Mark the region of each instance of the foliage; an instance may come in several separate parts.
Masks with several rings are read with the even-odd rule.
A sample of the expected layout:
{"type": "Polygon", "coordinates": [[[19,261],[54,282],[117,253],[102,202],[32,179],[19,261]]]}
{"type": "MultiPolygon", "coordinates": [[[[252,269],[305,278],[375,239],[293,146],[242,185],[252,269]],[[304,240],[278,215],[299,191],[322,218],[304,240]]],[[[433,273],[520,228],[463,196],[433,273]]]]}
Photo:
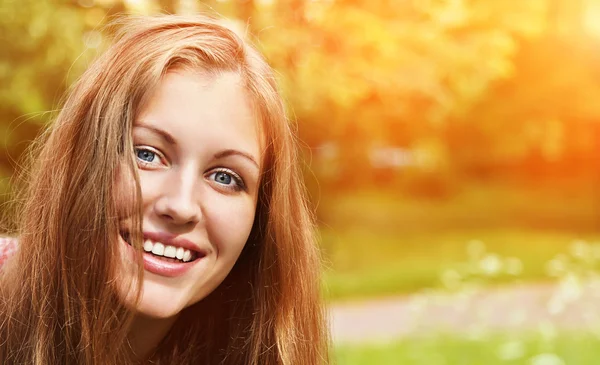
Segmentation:
{"type": "Polygon", "coordinates": [[[77,3],[70,1],[12,1],[4,0],[0,7],[0,15],[3,20],[0,24],[0,32],[3,36],[3,45],[0,50],[0,83],[3,87],[0,92],[0,176],[10,176],[18,164],[18,160],[31,141],[50,120],[56,109],[60,107],[61,100],[68,87],[91,61],[103,43],[103,37],[99,30],[110,15],[123,9],[119,4],[113,4],[106,0],[106,10],[100,6],[92,7],[93,1],[81,1],[77,3]]]}
{"type": "MultiPolygon", "coordinates": [[[[0,132],[7,153],[0,154],[0,168],[10,174],[13,166],[9,159],[18,157],[26,144],[49,118],[43,113],[59,106],[59,98],[103,44],[100,28],[116,14],[124,12],[191,12],[203,9],[212,9],[239,21],[238,26],[253,33],[258,44],[278,71],[290,108],[298,121],[302,139],[315,153],[315,164],[321,156],[319,147],[326,143],[335,143],[342,157],[336,161],[339,181],[361,180],[356,168],[372,169],[368,152],[373,146],[388,145],[416,148],[427,147],[460,171],[518,161],[530,157],[532,150],[559,161],[563,152],[579,148],[580,155],[589,156],[594,140],[588,132],[600,111],[591,100],[598,94],[596,62],[589,58],[598,42],[580,32],[568,32],[568,38],[554,31],[556,27],[579,30],[584,14],[580,3],[566,0],[422,1],[265,1],[205,1],[201,3],[183,0],[138,1],[98,0],[27,1],[21,2],[5,0],[1,9],[4,20],[0,29],[8,41],[2,49],[0,80],[5,87],[0,94],[0,132]],[[566,123],[579,123],[577,128],[566,128],[566,123]]],[[[324,183],[329,177],[318,175],[324,183]]]]}

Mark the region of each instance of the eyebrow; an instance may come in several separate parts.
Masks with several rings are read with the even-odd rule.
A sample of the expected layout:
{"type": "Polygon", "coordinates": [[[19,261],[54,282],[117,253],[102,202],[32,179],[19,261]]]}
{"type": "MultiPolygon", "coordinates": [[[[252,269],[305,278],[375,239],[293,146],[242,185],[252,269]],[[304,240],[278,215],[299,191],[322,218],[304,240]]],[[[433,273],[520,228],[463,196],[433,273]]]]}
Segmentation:
{"type": "MultiPolygon", "coordinates": [[[[242,157],[252,162],[259,170],[260,168],[258,163],[252,155],[248,153],[237,150],[231,149],[227,149],[217,153],[212,157],[215,159],[219,159],[237,155],[242,157]]],[[[143,124],[139,124],[138,127],[146,129],[154,132],[158,134],[166,140],[169,144],[173,145],[177,144],[173,136],[167,132],[159,128],[143,124]]]]}
{"type": "Polygon", "coordinates": [[[256,167],[260,169],[258,162],[257,162],[251,154],[237,150],[232,149],[228,149],[219,152],[214,155],[214,159],[218,159],[236,155],[239,156],[243,157],[253,163],[256,167]]]}
{"type": "Polygon", "coordinates": [[[174,139],[172,135],[165,131],[161,129],[151,126],[143,124],[138,124],[137,127],[143,128],[151,131],[159,135],[170,144],[172,145],[176,145],[175,139],[174,139]]]}

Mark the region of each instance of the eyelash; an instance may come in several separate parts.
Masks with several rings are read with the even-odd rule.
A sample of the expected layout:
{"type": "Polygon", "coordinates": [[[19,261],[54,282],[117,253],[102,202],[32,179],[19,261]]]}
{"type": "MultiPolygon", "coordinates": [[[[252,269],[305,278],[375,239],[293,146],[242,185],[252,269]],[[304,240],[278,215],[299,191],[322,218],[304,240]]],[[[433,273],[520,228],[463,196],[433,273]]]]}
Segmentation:
{"type": "Polygon", "coordinates": [[[218,173],[224,173],[230,176],[235,183],[235,185],[233,186],[222,184],[217,182],[217,183],[225,188],[233,191],[237,191],[246,190],[246,186],[242,178],[238,174],[231,170],[226,168],[217,168],[213,170],[209,176],[215,175],[218,173]]]}
{"type": "MultiPolygon", "coordinates": [[[[235,183],[234,186],[222,184],[217,182],[218,184],[226,189],[233,191],[240,191],[248,189],[240,175],[236,173],[232,170],[227,168],[220,167],[212,170],[209,176],[217,175],[215,174],[220,173],[224,173],[230,176],[235,183]]],[[[145,147],[135,147],[136,158],[138,162],[141,166],[148,167],[154,163],[142,160],[142,159],[136,155],[141,151],[145,151],[150,152],[155,155],[155,157],[159,159],[163,159],[162,154],[156,150],[152,148],[144,146],[145,147]]]]}
{"type": "Polygon", "coordinates": [[[150,162],[142,160],[137,154],[141,151],[145,151],[150,152],[155,155],[156,158],[160,160],[163,159],[162,154],[156,150],[152,148],[144,146],[145,147],[135,147],[134,149],[135,153],[135,157],[140,165],[147,167],[148,167],[156,162],[150,162]]]}

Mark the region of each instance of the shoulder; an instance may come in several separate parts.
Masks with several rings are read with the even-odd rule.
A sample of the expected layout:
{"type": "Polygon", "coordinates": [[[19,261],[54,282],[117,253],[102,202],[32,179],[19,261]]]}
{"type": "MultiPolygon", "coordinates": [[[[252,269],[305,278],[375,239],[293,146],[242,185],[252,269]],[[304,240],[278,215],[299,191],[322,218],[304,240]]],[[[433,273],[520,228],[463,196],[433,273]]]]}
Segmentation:
{"type": "Polygon", "coordinates": [[[6,237],[0,237],[0,265],[2,265],[6,259],[7,259],[12,256],[15,251],[17,250],[18,246],[18,241],[16,238],[6,237]]]}

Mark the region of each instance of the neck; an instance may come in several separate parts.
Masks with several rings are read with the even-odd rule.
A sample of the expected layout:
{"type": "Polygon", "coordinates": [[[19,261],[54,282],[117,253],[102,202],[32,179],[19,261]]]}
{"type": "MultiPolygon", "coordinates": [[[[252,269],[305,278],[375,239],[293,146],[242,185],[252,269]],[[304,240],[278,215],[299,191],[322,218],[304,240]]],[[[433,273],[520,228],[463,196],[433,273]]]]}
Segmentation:
{"type": "Polygon", "coordinates": [[[159,344],[167,334],[173,325],[177,318],[177,316],[166,318],[154,318],[138,314],[134,319],[131,329],[128,336],[129,342],[136,358],[143,361],[149,358],[153,353],[159,344]]]}

